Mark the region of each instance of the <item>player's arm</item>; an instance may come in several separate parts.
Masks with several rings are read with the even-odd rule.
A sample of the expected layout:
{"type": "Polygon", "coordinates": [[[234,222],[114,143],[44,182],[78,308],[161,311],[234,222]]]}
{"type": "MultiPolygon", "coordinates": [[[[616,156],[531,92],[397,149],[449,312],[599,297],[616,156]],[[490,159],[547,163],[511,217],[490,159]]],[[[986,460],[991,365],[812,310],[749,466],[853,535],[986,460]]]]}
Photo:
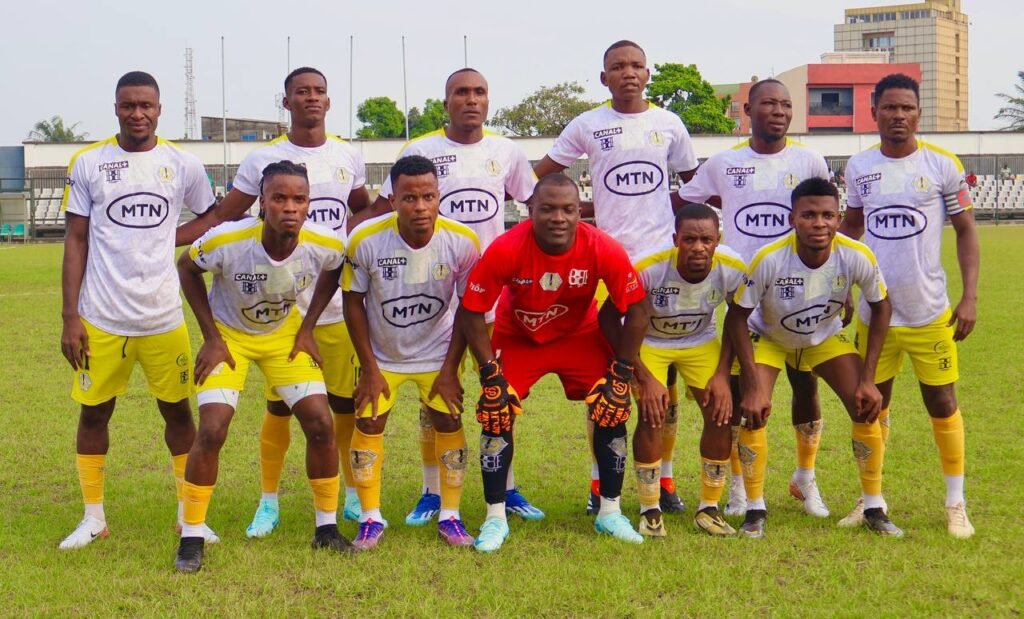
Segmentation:
{"type": "Polygon", "coordinates": [[[445,358],[428,395],[428,400],[440,394],[452,416],[459,416],[463,411],[463,390],[459,376],[459,370],[462,358],[466,350],[467,345],[466,338],[456,323],[452,330],[451,337],[445,358]]]}
{"type": "Polygon", "coordinates": [[[288,359],[292,361],[301,351],[309,354],[317,364],[323,365],[322,357],[314,335],[314,330],[320,317],[339,288],[339,284],[343,268],[343,265],[336,268],[322,271],[318,277],[311,300],[294,341],[293,347],[288,359]]]}
{"type": "Polygon", "coordinates": [[[980,266],[980,251],[976,225],[973,214],[973,209],[968,209],[949,217],[956,235],[957,257],[961,274],[963,292],[959,302],[954,309],[949,325],[957,324],[953,341],[962,341],[973,331],[977,318],[978,281],[980,266]]]}
{"type": "MultiPolygon", "coordinates": [[[[370,219],[392,212],[393,208],[391,203],[382,192],[373,203],[358,212],[354,211],[354,215],[348,219],[347,230],[349,232],[361,223],[370,219]]],[[[367,201],[370,199],[367,194],[367,201]]]]}
{"type": "Polygon", "coordinates": [[[725,330],[740,365],[740,387],[741,391],[740,414],[745,417],[751,428],[761,428],[771,411],[771,401],[770,394],[764,392],[759,380],[753,354],[753,348],[750,338],[747,323],[753,308],[744,307],[736,303],[730,303],[725,317],[725,330]]]}
{"type": "Polygon", "coordinates": [[[868,303],[871,314],[868,327],[868,339],[862,369],[860,382],[855,393],[855,399],[858,414],[864,423],[873,423],[877,418],[881,409],[882,397],[875,383],[876,370],[882,347],[891,318],[892,312],[891,302],[887,296],[878,301],[868,303]]]}
{"type": "Polygon", "coordinates": [[[355,351],[360,362],[360,371],[355,393],[355,408],[357,415],[367,404],[371,406],[372,417],[375,421],[380,412],[378,408],[378,399],[382,395],[390,399],[390,390],[381,372],[371,348],[369,332],[369,321],[365,306],[365,293],[352,291],[347,291],[343,296],[343,311],[346,323],[355,351]]]}
{"type": "Polygon", "coordinates": [[[369,192],[365,185],[359,187],[352,190],[349,195],[349,201],[348,205],[351,211],[355,214],[363,211],[371,205],[369,192]]]}
{"type": "Polygon", "coordinates": [[[860,239],[864,233],[864,216],[862,208],[858,208],[848,204],[848,207],[837,231],[853,239],[860,239]]]}
{"type": "Polygon", "coordinates": [[[86,367],[86,359],[90,354],[87,333],[80,317],[78,308],[81,288],[84,277],[89,248],[88,233],[90,218],[69,212],[66,215],[66,234],[65,238],[61,285],[62,293],[62,316],[63,326],[61,338],[61,352],[74,370],[86,367]]]}
{"type": "Polygon", "coordinates": [[[730,377],[733,358],[733,347],[730,337],[722,337],[720,354],[717,368],[705,388],[701,406],[711,408],[711,419],[719,426],[723,426],[729,423],[732,413],[732,399],[730,387],[730,377]]]}
{"type": "Polygon", "coordinates": [[[204,270],[195,263],[190,250],[180,254],[177,268],[182,291],[196,318],[204,339],[195,359],[194,380],[200,386],[212,371],[222,362],[226,363],[234,370],[235,363],[216,325],[209,302],[206,285],[203,276],[204,270]]]}
{"type": "MultiPolygon", "coordinates": [[[[659,427],[663,423],[669,400],[667,388],[659,382],[644,364],[638,354],[633,360],[634,368],[634,377],[639,388],[637,403],[641,416],[642,421],[651,423],[653,427],[659,427]]],[[[614,349],[622,338],[623,325],[622,321],[623,315],[609,297],[602,305],[598,313],[598,323],[605,338],[614,349]]]]}
{"type": "Polygon", "coordinates": [[[198,217],[178,227],[175,233],[175,246],[189,245],[204,234],[208,229],[225,222],[241,219],[255,202],[257,198],[233,188],[228,195],[217,204],[198,217]]]}

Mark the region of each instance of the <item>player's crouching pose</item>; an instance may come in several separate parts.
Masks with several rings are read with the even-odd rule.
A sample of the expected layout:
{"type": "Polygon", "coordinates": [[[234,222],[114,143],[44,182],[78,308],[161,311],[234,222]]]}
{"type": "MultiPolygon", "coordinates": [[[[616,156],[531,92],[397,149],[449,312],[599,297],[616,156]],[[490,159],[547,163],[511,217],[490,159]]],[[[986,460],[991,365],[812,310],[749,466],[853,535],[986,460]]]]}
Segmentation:
{"type": "MultiPolygon", "coordinates": [[[[351,466],[362,510],[354,546],[364,551],[380,544],[384,530],[381,512],[381,472],[384,453],[384,430],[401,384],[412,381],[418,386],[421,403],[428,409],[436,435],[436,454],[441,468],[438,534],[452,546],[469,546],[474,542],[462,523],[459,508],[465,473],[467,446],[461,419],[462,389],[458,376],[459,363],[466,346],[460,333],[453,333],[454,313],[451,307],[455,294],[463,294],[468,276],[480,257],[477,237],[466,225],[439,216],[439,192],[435,165],[421,155],[399,158],[391,170],[393,212],[364,222],[352,230],[342,278],[345,317],[361,369],[355,393],[356,425],[350,448],[351,466]]],[[[337,280],[326,274],[319,281],[300,335],[300,347],[313,350],[312,329],[319,313],[337,287],[337,280]]]]}
{"type": "Polygon", "coordinates": [[[217,476],[219,451],[223,445],[250,363],[256,363],[264,374],[268,386],[291,408],[307,438],[307,473],[313,490],[316,519],[313,547],[349,552],[352,545],[339,534],[336,521],[339,488],[338,461],[325,386],[320,368],[309,355],[292,349],[301,320],[293,309],[299,292],[313,284],[319,272],[339,267],[343,259],[343,243],[328,229],[305,222],[310,198],[306,168],[284,160],[265,167],[260,185],[260,203],[264,218],[221,224],[202,236],[178,262],[181,286],[202,330],[204,342],[196,358],[195,376],[198,384],[199,430],[187,462],[184,489],[185,504],[184,525],[175,566],[181,572],[197,572],[202,566],[204,539],[200,536],[217,476]],[[202,273],[214,273],[211,293],[208,299],[202,273]]]}
{"type": "MultiPolygon", "coordinates": [[[[728,338],[720,343],[716,334],[715,310],[741,286],[746,266],[737,253],[719,243],[719,220],[714,210],[707,205],[692,203],[681,208],[676,215],[675,247],[654,252],[638,261],[636,267],[642,285],[651,301],[652,313],[637,366],[640,418],[634,438],[634,456],[641,510],[640,533],[653,537],[663,537],[667,534],[659,504],[659,473],[662,448],[662,425],[669,399],[666,383],[670,368],[674,367],[682,377],[699,406],[703,416],[703,430],[700,443],[701,469],[700,502],[694,520],[697,526],[711,535],[730,536],[736,532],[721,516],[718,506],[728,474],[732,432],[729,423],[733,407],[729,379],[732,351],[728,338]]],[[[605,304],[600,312],[605,329],[616,329],[621,317],[611,305],[605,304]]]]}
{"type": "Polygon", "coordinates": [[[579,220],[579,195],[574,181],[556,172],[539,180],[531,200],[531,218],[492,242],[472,276],[459,310],[459,321],[471,351],[479,363],[482,391],[476,414],[482,425],[480,456],[487,516],[474,547],[487,553],[499,549],[509,533],[505,509],[506,477],[514,453],[513,416],[522,412],[518,392],[527,397],[532,386],[547,373],[557,374],[570,401],[586,399],[595,428],[592,447],[600,469],[601,505],[595,524],[596,531],[638,544],[644,541],[621,512],[619,504],[627,455],[626,424],[631,411],[629,385],[649,314],[649,304],[624,250],[610,236],[579,220]],[[626,318],[619,337],[609,343],[599,330],[594,298],[599,279],[605,282],[610,300],[626,318]],[[485,315],[499,298],[493,341],[488,338],[485,315]]]}
{"type": "Polygon", "coordinates": [[[766,461],[767,438],[765,429],[775,381],[787,362],[795,368],[803,361],[836,392],[852,420],[853,450],[858,466],[867,526],[881,535],[900,536],[903,532],[891,522],[884,511],[881,484],[884,449],[878,417],[882,398],[875,384],[875,371],[892,310],[874,254],[864,244],[835,233],[839,224],[838,194],[835,186],[823,179],[813,178],[801,182],[792,192],[789,220],[794,231],[756,252],[745,281],[730,304],[724,325],[741,365],[741,400],[738,406],[754,439],[740,451],[748,500],[746,518],[739,532],[744,537],[763,538],[767,513],[763,495],[766,461]],[[871,310],[866,353],[862,363],[852,343],[842,334],[841,315],[846,298],[855,283],[871,310]]]}

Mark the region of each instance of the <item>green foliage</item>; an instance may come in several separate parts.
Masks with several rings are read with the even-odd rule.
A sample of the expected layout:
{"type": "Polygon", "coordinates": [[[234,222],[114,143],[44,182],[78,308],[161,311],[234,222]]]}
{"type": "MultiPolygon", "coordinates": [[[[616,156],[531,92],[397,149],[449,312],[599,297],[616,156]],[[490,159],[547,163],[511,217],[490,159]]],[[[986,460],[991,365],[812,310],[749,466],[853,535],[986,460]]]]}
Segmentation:
{"type": "Polygon", "coordinates": [[[410,138],[415,138],[430,132],[443,128],[449,119],[445,110],[442,100],[428,98],[424,104],[422,113],[417,107],[412,108],[409,112],[410,138]]]}
{"type": "Polygon", "coordinates": [[[691,134],[731,134],[736,124],[726,115],[731,97],[718,98],[715,94],[712,85],[702,77],[695,64],[685,65],[673,63],[655,64],[655,70],[647,87],[647,97],[660,106],[677,114],[682,120],[691,134]]]}
{"type": "Polygon", "coordinates": [[[1017,71],[1017,82],[1014,86],[1014,94],[998,93],[995,95],[1003,100],[1007,103],[1004,107],[1000,108],[994,118],[1007,121],[1006,129],[1010,131],[1024,131],[1024,70],[1017,71]]]}
{"type": "Polygon", "coordinates": [[[385,138],[400,138],[405,136],[405,117],[394,100],[382,96],[369,98],[361,103],[357,109],[357,118],[363,125],[357,132],[357,136],[364,139],[385,138]]]}
{"type": "Polygon", "coordinates": [[[29,132],[27,139],[32,141],[49,142],[75,142],[84,141],[87,137],[89,133],[83,132],[79,133],[75,130],[82,123],[75,123],[66,127],[61,116],[57,115],[48,120],[41,120],[35,124],[33,130],[29,132]]]}
{"type": "Polygon", "coordinates": [[[488,124],[500,128],[513,135],[520,136],[557,136],[574,117],[598,105],[582,98],[585,89],[578,82],[564,82],[551,87],[543,86],[519,103],[509,108],[503,108],[493,115],[488,124]]]}

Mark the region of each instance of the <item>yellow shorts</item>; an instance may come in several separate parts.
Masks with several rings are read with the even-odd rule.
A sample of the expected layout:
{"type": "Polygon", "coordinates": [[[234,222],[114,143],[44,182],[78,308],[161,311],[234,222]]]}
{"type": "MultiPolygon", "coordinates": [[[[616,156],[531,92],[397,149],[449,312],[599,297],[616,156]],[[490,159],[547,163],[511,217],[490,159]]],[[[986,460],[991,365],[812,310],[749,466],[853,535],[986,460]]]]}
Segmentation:
{"type": "MultiPolygon", "coordinates": [[[[388,385],[391,397],[387,398],[381,395],[378,401],[378,414],[390,411],[397,399],[399,386],[407,382],[413,382],[418,386],[420,402],[432,409],[441,412],[448,412],[447,405],[439,395],[435,395],[431,400],[428,396],[439,371],[416,373],[398,373],[381,370],[383,376],[388,385]]],[[[360,418],[367,418],[372,417],[372,408],[369,404],[355,414],[360,418]]]]}
{"type": "Polygon", "coordinates": [[[235,370],[222,363],[207,377],[203,385],[196,389],[200,392],[215,389],[243,390],[249,365],[254,362],[259,367],[265,378],[265,396],[267,400],[278,401],[282,399],[274,388],[306,382],[324,382],[323,375],[318,365],[308,354],[301,353],[290,363],[288,357],[294,344],[295,335],[301,322],[297,312],[293,312],[281,327],[272,333],[256,335],[238,331],[218,322],[216,325],[235,362],[235,370]]]}
{"type": "Polygon", "coordinates": [[[333,324],[317,325],[314,329],[314,334],[323,362],[322,371],[327,390],[330,394],[344,398],[352,398],[355,390],[359,362],[345,322],[338,322],[333,324]]]}
{"type": "Polygon", "coordinates": [[[794,349],[784,347],[765,337],[753,333],[754,355],[755,363],[770,366],[782,371],[787,364],[791,367],[801,369],[806,368],[811,369],[825,362],[845,354],[857,354],[856,348],[843,331],[841,331],[820,344],[811,347],[794,349]]]}
{"type": "MultiPolygon", "coordinates": [[[[954,327],[947,326],[952,314],[951,309],[947,309],[939,318],[929,324],[917,327],[889,327],[882,348],[876,372],[876,382],[881,383],[893,378],[902,370],[904,352],[909,356],[916,375],[920,383],[931,386],[938,386],[954,383],[959,379],[957,346],[953,339],[954,327]]],[[[857,332],[855,341],[858,350],[863,356],[866,352],[868,332],[868,325],[858,320],[857,332]]]]}
{"type": "Polygon", "coordinates": [[[688,387],[692,389],[704,389],[717,369],[720,358],[721,344],[716,338],[694,348],[671,349],[659,348],[646,345],[641,345],[640,358],[644,364],[654,375],[661,384],[667,386],[668,367],[674,366],[688,387]]]}
{"type": "Polygon", "coordinates": [[[143,336],[126,336],[110,334],[82,319],[88,338],[90,354],[86,361],[86,368],[76,370],[70,397],[75,401],[86,406],[95,406],[103,403],[126,392],[131,373],[136,362],[141,365],[145,374],[150,393],[159,400],[172,403],[187,399],[192,393],[192,377],[193,363],[188,330],[184,323],[172,331],[160,334],[143,336]]]}
{"type": "MultiPolygon", "coordinates": [[[[811,372],[813,367],[809,365],[801,358],[794,357],[792,362],[787,358],[786,362],[793,368],[801,372],[811,372]],[[799,362],[795,366],[794,362],[799,362]]],[[[730,374],[733,376],[740,376],[740,365],[737,357],[734,356],[731,367],[730,374]]],[[[752,343],[755,343],[755,352],[756,350],[756,343],[762,336],[750,330],[748,333],[752,343]]],[[[780,365],[779,370],[783,369],[780,365]]],[[[755,363],[757,362],[755,357],[755,363]]]]}

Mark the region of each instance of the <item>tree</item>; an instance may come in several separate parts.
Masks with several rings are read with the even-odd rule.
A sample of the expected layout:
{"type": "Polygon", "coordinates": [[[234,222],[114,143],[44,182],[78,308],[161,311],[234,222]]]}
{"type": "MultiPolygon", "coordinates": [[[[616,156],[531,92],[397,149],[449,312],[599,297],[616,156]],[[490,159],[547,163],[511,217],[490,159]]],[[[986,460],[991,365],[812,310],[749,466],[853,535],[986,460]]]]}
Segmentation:
{"type": "Polygon", "coordinates": [[[405,134],[405,118],[403,114],[398,108],[396,102],[387,97],[372,97],[362,102],[357,109],[357,118],[364,125],[357,132],[358,138],[402,138],[405,134]]]}
{"type": "Polygon", "coordinates": [[[731,97],[718,98],[709,82],[703,79],[696,66],[671,63],[655,64],[655,72],[647,87],[647,96],[658,105],[678,115],[683,121],[690,133],[699,134],[730,134],[735,127],[735,122],[726,115],[731,97]]]}
{"type": "Polygon", "coordinates": [[[586,90],[577,82],[564,82],[551,87],[543,86],[519,103],[511,107],[500,109],[487,124],[503,129],[516,136],[557,136],[574,117],[598,105],[581,97],[586,90]]]}
{"type": "Polygon", "coordinates": [[[998,93],[995,95],[1004,100],[1007,105],[999,109],[994,118],[1009,121],[1006,130],[1013,131],[1024,131],[1024,70],[1016,72],[1018,80],[1014,87],[1014,94],[998,93]]]}
{"type": "Polygon", "coordinates": [[[77,142],[84,141],[88,135],[86,132],[76,133],[76,128],[82,123],[76,123],[69,126],[65,126],[63,119],[58,115],[48,120],[41,120],[35,124],[33,130],[28,133],[27,140],[46,142],[77,142]]]}
{"type": "Polygon", "coordinates": [[[449,120],[442,101],[428,98],[424,104],[422,113],[417,107],[410,109],[409,114],[409,122],[411,138],[415,138],[435,130],[440,129],[445,126],[449,120]]]}

